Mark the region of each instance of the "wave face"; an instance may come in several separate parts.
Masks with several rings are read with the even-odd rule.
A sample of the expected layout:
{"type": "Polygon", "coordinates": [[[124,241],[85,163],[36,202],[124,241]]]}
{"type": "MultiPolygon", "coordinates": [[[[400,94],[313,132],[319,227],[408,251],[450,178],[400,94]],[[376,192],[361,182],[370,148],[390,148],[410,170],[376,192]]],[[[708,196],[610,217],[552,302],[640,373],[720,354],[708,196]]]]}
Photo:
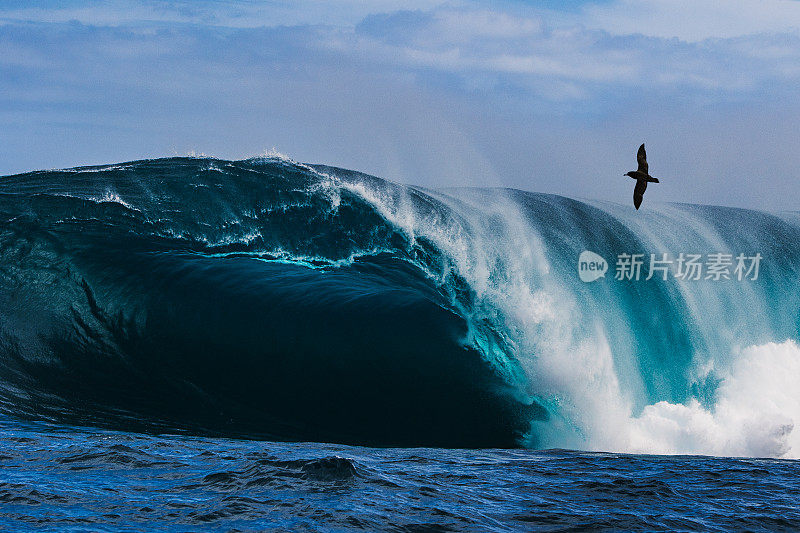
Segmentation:
{"type": "Polygon", "coordinates": [[[0,179],[0,412],[19,417],[138,430],[164,430],[373,445],[473,447],[554,447],[639,452],[800,457],[800,311],[800,216],[696,205],[649,205],[641,213],[624,206],[511,190],[487,189],[432,190],[403,186],[352,171],[269,158],[235,161],[176,158],[10,176],[0,179]],[[762,255],[758,279],[682,280],[670,275],[637,280],[613,279],[619,254],[649,254],[718,253],[762,255]],[[609,261],[607,276],[590,283],[580,281],[577,258],[587,249],[609,261]]]}

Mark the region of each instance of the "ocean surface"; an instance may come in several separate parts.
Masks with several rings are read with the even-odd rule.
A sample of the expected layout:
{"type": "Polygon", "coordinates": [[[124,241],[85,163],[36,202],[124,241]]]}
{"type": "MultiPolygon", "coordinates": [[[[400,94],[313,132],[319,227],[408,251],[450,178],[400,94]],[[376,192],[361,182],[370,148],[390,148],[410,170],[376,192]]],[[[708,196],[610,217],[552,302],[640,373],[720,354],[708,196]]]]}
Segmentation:
{"type": "Polygon", "coordinates": [[[186,436],[158,436],[36,424],[4,423],[0,427],[0,531],[249,531],[278,530],[311,531],[567,531],[590,530],[641,531],[797,531],[800,527],[800,463],[788,460],[611,454],[560,450],[395,448],[372,448],[313,443],[283,443],[186,436]]]}
{"type": "Polygon", "coordinates": [[[334,167],[301,164],[278,156],[235,161],[177,157],[0,177],[0,530],[398,530],[800,530],[800,215],[697,205],[646,203],[638,213],[631,206],[506,189],[424,189],[334,167]]]}

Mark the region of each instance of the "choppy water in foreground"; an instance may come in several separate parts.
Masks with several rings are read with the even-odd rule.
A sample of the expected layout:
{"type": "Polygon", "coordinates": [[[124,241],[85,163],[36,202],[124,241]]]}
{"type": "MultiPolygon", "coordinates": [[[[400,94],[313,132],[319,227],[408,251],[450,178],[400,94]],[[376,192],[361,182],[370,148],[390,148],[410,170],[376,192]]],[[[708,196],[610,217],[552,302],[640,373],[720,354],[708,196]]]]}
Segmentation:
{"type": "Polygon", "coordinates": [[[382,530],[397,531],[506,531],[532,529],[563,531],[587,529],[636,530],[796,530],[800,528],[800,462],[787,460],[610,454],[561,451],[368,448],[314,443],[295,444],[182,436],[156,436],[12,422],[0,424],[0,531],[109,531],[130,530],[219,531],[285,530],[314,531],[382,530]]]}

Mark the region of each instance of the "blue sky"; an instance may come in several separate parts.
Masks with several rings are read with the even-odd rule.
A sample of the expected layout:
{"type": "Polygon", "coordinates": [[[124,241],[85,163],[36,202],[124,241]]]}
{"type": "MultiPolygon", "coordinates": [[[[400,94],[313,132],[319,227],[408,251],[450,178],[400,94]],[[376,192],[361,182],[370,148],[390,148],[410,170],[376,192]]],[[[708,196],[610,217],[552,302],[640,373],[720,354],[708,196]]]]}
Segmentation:
{"type": "Polygon", "coordinates": [[[501,185],[584,198],[629,201],[631,182],[621,174],[634,167],[636,147],[646,141],[652,171],[663,183],[648,190],[648,200],[720,204],[769,209],[799,209],[800,130],[800,2],[793,0],[619,0],[565,2],[389,0],[303,1],[2,1],[0,13],[0,173],[194,153],[230,158],[249,157],[273,148],[298,160],[340,165],[403,182],[432,186],[501,185]]]}

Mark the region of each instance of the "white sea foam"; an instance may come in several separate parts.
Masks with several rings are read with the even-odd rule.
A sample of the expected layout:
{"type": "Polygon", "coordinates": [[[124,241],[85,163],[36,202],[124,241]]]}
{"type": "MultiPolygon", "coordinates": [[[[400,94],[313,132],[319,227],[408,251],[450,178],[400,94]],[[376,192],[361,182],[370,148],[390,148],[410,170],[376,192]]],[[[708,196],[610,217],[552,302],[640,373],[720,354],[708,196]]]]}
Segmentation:
{"type": "Polygon", "coordinates": [[[716,370],[721,379],[714,404],[705,407],[695,398],[682,405],[663,401],[647,406],[637,415],[617,376],[608,344],[588,344],[573,350],[568,358],[555,357],[540,367],[559,397],[565,400],[560,405],[571,427],[564,427],[567,422],[556,419],[535,426],[540,445],[548,447],[566,447],[602,451],[636,453],[800,458],[800,357],[800,349],[793,340],[748,347],[735,354],[731,368],[716,370]],[[571,436],[576,429],[582,438],[578,440],[571,436]]]}
{"type": "Polygon", "coordinates": [[[633,452],[680,454],[708,454],[722,456],[742,456],[800,458],[800,349],[796,342],[789,340],[782,343],[772,343],[744,348],[734,358],[731,367],[723,370],[723,380],[718,388],[716,402],[711,408],[704,408],[696,399],[683,405],[660,402],[649,406],[638,416],[628,418],[619,433],[623,438],[618,447],[633,452]]]}
{"type": "Polygon", "coordinates": [[[107,189],[103,195],[99,196],[89,197],[88,199],[95,202],[100,203],[107,203],[105,202],[117,203],[129,209],[139,211],[136,207],[122,199],[122,197],[115,191],[111,189],[107,189]]]}

